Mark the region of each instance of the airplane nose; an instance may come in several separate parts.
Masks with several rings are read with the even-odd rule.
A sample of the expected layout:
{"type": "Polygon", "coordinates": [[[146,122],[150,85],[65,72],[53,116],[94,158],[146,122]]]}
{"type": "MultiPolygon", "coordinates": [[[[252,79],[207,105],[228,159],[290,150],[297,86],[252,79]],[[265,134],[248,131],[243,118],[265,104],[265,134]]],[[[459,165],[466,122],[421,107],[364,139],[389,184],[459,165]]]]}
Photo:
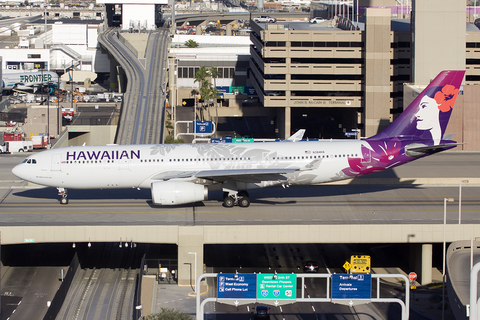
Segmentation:
{"type": "Polygon", "coordinates": [[[12,173],[19,178],[23,179],[22,174],[21,176],[22,171],[20,163],[19,165],[17,165],[12,169],[12,173]]]}

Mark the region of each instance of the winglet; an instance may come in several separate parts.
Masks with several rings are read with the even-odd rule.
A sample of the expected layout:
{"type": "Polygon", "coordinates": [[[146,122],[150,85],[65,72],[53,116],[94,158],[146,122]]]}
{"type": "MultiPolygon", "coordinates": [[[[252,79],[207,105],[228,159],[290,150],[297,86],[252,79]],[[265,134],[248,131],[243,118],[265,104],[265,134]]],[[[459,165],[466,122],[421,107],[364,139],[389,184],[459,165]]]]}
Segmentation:
{"type": "Polygon", "coordinates": [[[304,129],[300,129],[286,140],[293,142],[301,141],[303,138],[304,134],[306,130],[304,129]]]}

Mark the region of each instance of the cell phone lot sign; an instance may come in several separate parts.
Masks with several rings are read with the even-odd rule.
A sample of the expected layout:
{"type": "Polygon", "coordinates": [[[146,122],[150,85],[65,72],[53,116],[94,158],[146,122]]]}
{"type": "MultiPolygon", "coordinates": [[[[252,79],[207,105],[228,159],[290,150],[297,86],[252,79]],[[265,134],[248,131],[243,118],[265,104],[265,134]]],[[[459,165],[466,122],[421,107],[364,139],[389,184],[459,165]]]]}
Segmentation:
{"type": "Polygon", "coordinates": [[[297,279],[296,274],[257,274],[257,299],[270,299],[274,300],[279,299],[296,299],[296,287],[297,279]]]}
{"type": "Polygon", "coordinates": [[[256,299],[256,274],[219,274],[218,277],[217,294],[217,298],[225,298],[256,299]]]}

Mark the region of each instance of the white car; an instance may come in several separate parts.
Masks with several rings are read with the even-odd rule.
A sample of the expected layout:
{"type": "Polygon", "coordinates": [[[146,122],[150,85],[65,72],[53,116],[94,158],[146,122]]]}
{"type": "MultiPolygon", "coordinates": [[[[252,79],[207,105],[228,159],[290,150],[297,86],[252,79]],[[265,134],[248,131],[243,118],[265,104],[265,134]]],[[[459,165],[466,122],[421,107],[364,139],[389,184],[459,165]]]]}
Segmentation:
{"type": "Polygon", "coordinates": [[[276,19],[266,15],[261,15],[261,16],[253,18],[253,22],[254,21],[258,23],[275,23],[276,21],[276,19]]]}
{"type": "Polygon", "coordinates": [[[308,21],[311,23],[320,23],[326,21],[326,19],[319,17],[315,17],[311,19],[308,21]]]}

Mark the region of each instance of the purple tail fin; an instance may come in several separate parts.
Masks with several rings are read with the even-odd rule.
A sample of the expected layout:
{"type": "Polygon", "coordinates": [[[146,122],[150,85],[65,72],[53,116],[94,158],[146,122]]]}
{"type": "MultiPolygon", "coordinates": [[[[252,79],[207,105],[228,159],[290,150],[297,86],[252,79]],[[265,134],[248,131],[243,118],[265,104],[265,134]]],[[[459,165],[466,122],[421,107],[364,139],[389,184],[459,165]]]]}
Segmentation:
{"type": "Polygon", "coordinates": [[[392,124],[380,133],[368,139],[382,140],[396,137],[401,140],[424,141],[433,140],[435,145],[439,144],[444,134],[462,82],[464,77],[465,71],[442,71],[415,99],[392,124]]]}

